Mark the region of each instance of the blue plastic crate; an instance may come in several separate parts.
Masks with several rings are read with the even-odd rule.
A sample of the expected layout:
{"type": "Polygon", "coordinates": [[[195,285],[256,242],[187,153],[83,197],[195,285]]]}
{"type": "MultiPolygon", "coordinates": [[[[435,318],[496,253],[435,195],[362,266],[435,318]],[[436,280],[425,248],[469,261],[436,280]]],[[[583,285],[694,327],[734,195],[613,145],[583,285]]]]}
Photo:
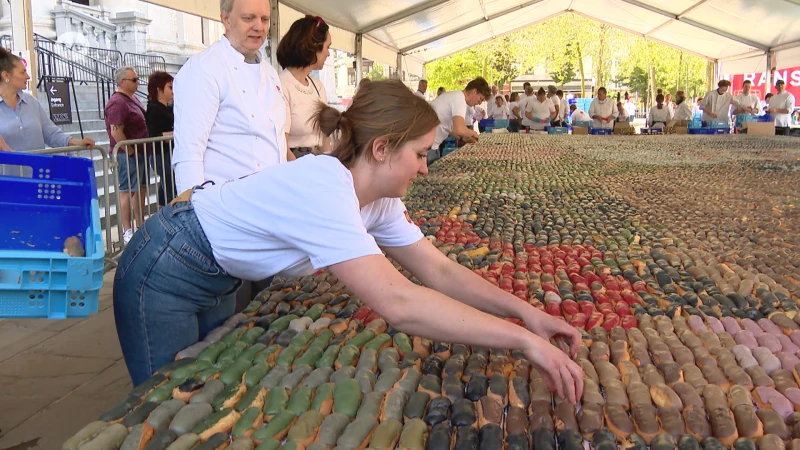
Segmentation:
{"type": "Polygon", "coordinates": [[[709,129],[701,127],[689,127],[688,130],[688,134],[693,135],[701,135],[708,134],[707,131],[709,129]]]}
{"type": "Polygon", "coordinates": [[[503,129],[508,128],[509,124],[509,120],[507,119],[494,119],[494,123],[492,124],[492,128],[495,129],[503,129]]]}
{"type": "Polygon", "coordinates": [[[548,130],[548,134],[553,135],[559,135],[568,134],[569,130],[567,127],[548,127],[547,132],[548,130]]]}
{"type": "Polygon", "coordinates": [[[724,121],[708,121],[707,126],[708,128],[719,129],[729,129],[730,127],[730,122],[724,121]]]}
{"type": "Polygon", "coordinates": [[[103,283],[104,253],[93,161],[87,158],[0,152],[0,192],[4,193],[0,202],[0,283],[0,317],[61,319],[71,317],[85,317],[98,311],[99,292],[103,283]],[[64,241],[71,236],[78,236],[83,244],[87,257],[71,257],[63,252],[64,241]]]}
{"type": "Polygon", "coordinates": [[[771,115],[767,114],[762,116],[757,116],[757,122],[766,122],[764,123],[774,122],[774,118],[771,115]]]}
{"type": "Polygon", "coordinates": [[[611,135],[613,134],[613,130],[609,128],[593,128],[589,131],[591,135],[611,135]]]}
{"type": "Polygon", "coordinates": [[[592,121],[577,121],[573,123],[573,126],[586,127],[590,127],[593,125],[592,121]]]}
{"type": "Polygon", "coordinates": [[[730,128],[709,128],[707,134],[730,134],[731,132],[730,128]]]}
{"type": "Polygon", "coordinates": [[[494,125],[495,120],[493,119],[482,119],[479,121],[479,125],[486,128],[492,128],[494,125]]]}

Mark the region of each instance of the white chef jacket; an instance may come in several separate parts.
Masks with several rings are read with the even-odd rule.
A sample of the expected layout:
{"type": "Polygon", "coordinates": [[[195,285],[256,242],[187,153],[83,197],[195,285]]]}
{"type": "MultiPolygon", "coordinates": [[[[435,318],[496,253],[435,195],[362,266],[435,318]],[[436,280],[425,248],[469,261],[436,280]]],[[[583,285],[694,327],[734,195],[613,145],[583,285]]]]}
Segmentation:
{"type": "Polygon", "coordinates": [[[693,112],[686,100],[676,107],[676,111],[674,117],[673,115],[674,120],[693,120],[693,112]]]}
{"type": "Polygon", "coordinates": [[[650,109],[648,118],[649,126],[658,128],[659,124],[662,128],[666,126],[666,122],[672,119],[672,113],[670,108],[666,104],[662,104],[662,109],[658,109],[658,105],[655,105],[650,109]]]}
{"type": "Polygon", "coordinates": [[[759,109],[760,99],[754,94],[750,94],[746,95],[742,93],[733,98],[733,102],[735,106],[734,109],[742,108],[751,107],[757,110],[759,109]]]}
{"type": "Polygon", "coordinates": [[[773,95],[770,101],[769,107],[779,109],[788,109],[789,113],[788,114],[782,113],[769,113],[774,117],[776,126],[781,127],[786,127],[790,126],[791,120],[791,114],[794,110],[795,106],[795,97],[786,90],[782,93],[773,95]]]}
{"type": "MultiPolygon", "coordinates": [[[[591,104],[588,114],[591,117],[598,115],[602,117],[608,117],[610,116],[617,117],[619,113],[617,110],[616,101],[606,96],[606,99],[601,101],[599,98],[595,98],[591,104]]],[[[614,123],[613,120],[606,122],[602,122],[593,118],[593,128],[613,128],[614,123]]]]}
{"type": "Polygon", "coordinates": [[[704,96],[702,104],[704,108],[702,119],[704,121],[721,121],[730,122],[730,108],[733,98],[730,92],[726,92],[721,95],[717,89],[709,92],[704,96]],[[714,118],[710,113],[712,112],[716,113],[718,117],[714,118]]]}
{"type": "Polygon", "coordinates": [[[243,55],[233,48],[225,36],[207,49],[189,59],[177,74],[174,84],[175,100],[175,147],[172,159],[178,193],[209,180],[219,183],[234,178],[238,178],[287,161],[286,133],[287,111],[278,72],[266,61],[259,62],[260,83],[256,86],[253,68],[246,63],[243,55]]]}

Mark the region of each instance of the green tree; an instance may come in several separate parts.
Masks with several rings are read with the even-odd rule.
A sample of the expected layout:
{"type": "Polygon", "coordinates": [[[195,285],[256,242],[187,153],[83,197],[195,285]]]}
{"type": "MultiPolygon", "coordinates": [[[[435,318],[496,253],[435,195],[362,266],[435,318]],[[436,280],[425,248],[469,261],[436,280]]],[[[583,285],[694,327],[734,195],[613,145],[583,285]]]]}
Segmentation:
{"type": "Polygon", "coordinates": [[[373,63],[371,71],[367,74],[367,78],[373,81],[382,80],[386,78],[385,74],[386,70],[386,66],[381,63],[377,61],[373,63]]]}
{"type": "Polygon", "coordinates": [[[573,49],[571,42],[565,46],[563,53],[554,53],[554,66],[550,72],[551,77],[557,85],[562,86],[571,81],[575,78],[576,73],[575,69],[576,53],[573,49]]]}

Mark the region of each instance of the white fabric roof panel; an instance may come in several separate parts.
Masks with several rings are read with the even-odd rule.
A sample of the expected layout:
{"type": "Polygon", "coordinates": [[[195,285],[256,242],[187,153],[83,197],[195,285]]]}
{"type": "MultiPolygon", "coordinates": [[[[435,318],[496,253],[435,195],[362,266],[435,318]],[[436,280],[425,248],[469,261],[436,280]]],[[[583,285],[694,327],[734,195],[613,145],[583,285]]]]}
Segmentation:
{"type": "MultiPolygon", "coordinates": [[[[412,55],[419,55],[427,62],[432,61],[471,47],[496,37],[500,37],[507,34],[529,26],[533,24],[564,13],[565,7],[569,4],[569,0],[547,0],[519,9],[514,9],[514,13],[500,14],[510,9],[506,8],[487,16],[498,16],[488,21],[427,44],[419,48],[409,51],[412,55]]],[[[508,3],[520,3],[518,2],[504,2],[508,3]]]]}
{"type": "MultiPolygon", "coordinates": [[[[414,54],[427,62],[459,51],[502,34],[527,26],[561,12],[573,11],[582,15],[692,52],[713,60],[753,56],[754,51],[764,52],[772,48],[782,51],[800,46],[800,1],[794,0],[464,0],[272,0],[281,3],[281,30],[286,30],[293,20],[307,13],[322,16],[333,28],[334,48],[354,52],[356,32],[385,46],[369,46],[372,56],[364,53],[365,58],[386,60],[385,50],[414,54]]],[[[152,3],[218,20],[218,0],[145,0],[152,3]]]]}

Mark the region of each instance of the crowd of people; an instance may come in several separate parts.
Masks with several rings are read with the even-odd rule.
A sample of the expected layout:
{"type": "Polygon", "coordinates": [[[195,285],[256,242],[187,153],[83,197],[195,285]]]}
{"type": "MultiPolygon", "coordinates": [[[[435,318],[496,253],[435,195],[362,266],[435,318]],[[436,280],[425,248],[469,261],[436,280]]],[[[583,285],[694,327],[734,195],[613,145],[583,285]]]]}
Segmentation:
{"type": "MultiPolygon", "coordinates": [[[[539,131],[551,126],[558,127],[579,123],[595,128],[614,128],[617,122],[629,123],[634,121],[638,110],[633,98],[626,93],[624,101],[610,99],[605,87],[599,88],[587,111],[582,110],[565,92],[552,85],[535,90],[529,82],[525,82],[521,93],[500,94],[496,85],[490,86],[488,94],[478,103],[467,102],[464,117],[465,130],[472,130],[477,127],[479,133],[486,132],[485,119],[508,120],[508,132],[522,132],[539,131]]],[[[774,122],[777,136],[788,134],[796,104],[794,96],[785,90],[785,82],[779,79],[775,85],[776,94],[768,93],[763,101],[751,92],[752,82],[746,79],[742,84],[740,94],[733,96],[729,91],[731,84],[729,80],[721,80],[716,89],[690,102],[684,91],[678,90],[673,101],[671,93],[664,94],[662,89],[657,89],[654,105],[644,111],[647,126],[654,128],[665,128],[670,121],[686,121],[701,120],[705,126],[714,121],[730,124],[739,115],[770,116],[774,122]]],[[[451,121],[453,130],[458,130],[449,135],[463,142],[469,142],[459,120],[451,121]]],[[[427,87],[427,80],[420,80],[417,96],[424,97],[427,87]]],[[[444,88],[439,88],[437,96],[432,102],[435,108],[444,92],[444,88]]],[[[456,97],[444,96],[451,100],[456,97]]],[[[446,111],[437,107],[437,111],[446,111]]]]}

